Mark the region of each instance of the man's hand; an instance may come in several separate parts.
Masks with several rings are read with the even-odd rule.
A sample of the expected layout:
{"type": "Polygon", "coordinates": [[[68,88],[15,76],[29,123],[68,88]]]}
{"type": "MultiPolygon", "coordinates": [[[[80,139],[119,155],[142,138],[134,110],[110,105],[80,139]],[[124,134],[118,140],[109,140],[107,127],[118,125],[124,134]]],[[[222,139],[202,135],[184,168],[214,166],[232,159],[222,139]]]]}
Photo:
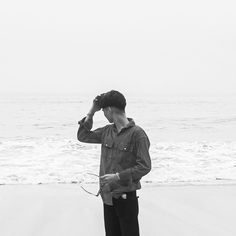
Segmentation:
{"type": "Polygon", "coordinates": [[[100,105],[99,107],[101,96],[99,95],[94,98],[92,106],[88,114],[92,115],[93,116],[95,112],[100,111],[98,110],[102,110],[101,109],[100,105]]]}
{"type": "Polygon", "coordinates": [[[100,105],[101,95],[99,95],[95,97],[93,101],[93,106],[92,107],[95,112],[100,110],[101,109],[100,105]]]}
{"type": "Polygon", "coordinates": [[[119,179],[119,175],[117,174],[107,174],[105,175],[104,175],[100,177],[102,185],[104,184],[104,185],[108,183],[108,184],[114,182],[118,181],[119,179]]]}
{"type": "Polygon", "coordinates": [[[100,97],[98,94],[98,97],[97,95],[93,101],[92,107],[91,108],[87,114],[86,120],[94,116],[95,112],[99,111],[101,108],[99,105],[99,101],[100,97]]]}

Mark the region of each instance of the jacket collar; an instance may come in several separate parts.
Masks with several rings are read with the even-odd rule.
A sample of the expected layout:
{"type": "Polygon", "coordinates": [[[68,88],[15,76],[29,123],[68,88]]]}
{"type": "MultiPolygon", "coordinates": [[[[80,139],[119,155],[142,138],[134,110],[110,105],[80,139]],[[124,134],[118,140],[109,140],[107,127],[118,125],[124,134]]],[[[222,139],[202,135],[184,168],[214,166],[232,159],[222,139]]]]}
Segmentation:
{"type": "MultiPolygon", "coordinates": [[[[134,122],[133,118],[128,118],[127,116],[127,118],[129,122],[125,127],[123,127],[119,133],[124,130],[129,128],[135,126],[135,120],[134,122]]],[[[115,124],[113,124],[113,128],[114,128],[116,132],[117,130],[115,124]]]]}

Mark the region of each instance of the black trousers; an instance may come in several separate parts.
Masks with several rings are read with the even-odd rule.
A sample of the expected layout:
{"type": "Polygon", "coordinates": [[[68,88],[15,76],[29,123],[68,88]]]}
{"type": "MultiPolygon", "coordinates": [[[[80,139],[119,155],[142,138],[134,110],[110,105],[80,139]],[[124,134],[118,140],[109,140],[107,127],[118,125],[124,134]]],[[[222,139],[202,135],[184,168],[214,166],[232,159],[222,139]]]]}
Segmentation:
{"type": "Polygon", "coordinates": [[[121,197],[117,199],[113,198],[113,206],[108,205],[104,204],[104,220],[105,226],[106,236],[139,236],[139,232],[138,213],[139,213],[138,198],[136,195],[136,191],[132,191],[134,192],[127,192],[126,194],[127,198],[125,199],[121,197]]]}

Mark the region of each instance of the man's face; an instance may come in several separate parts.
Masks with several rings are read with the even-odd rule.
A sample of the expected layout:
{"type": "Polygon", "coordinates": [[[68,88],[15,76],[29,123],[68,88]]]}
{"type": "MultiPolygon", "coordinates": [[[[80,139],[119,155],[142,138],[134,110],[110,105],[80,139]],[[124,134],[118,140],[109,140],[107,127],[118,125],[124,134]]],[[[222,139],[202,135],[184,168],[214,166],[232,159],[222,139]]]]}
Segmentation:
{"type": "Polygon", "coordinates": [[[104,113],[104,115],[110,123],[113,123],[112,111],[111,107],[105,107],[107,108],[102,108],[102,110],[104,113]]]}

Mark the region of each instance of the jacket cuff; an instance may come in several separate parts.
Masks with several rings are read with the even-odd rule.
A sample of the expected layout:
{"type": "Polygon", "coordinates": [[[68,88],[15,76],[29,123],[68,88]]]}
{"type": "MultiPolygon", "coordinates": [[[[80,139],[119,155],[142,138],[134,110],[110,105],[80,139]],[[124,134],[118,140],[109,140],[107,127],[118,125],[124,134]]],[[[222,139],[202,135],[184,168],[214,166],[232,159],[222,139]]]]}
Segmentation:
{"type": "Polygon", "coordinates": [[[79,125],[83,125],[83,124],[85,121],[86,117],[85,117],[80,120],[78,122],[79,125]]]}
{"type": "Polygon", "coordinates": [[[124,182],[132,180],[132,178],[131,169],[128,169],[124,170],[119,173],[120,181],[126,181],[124,182]]]}
{"type": "Polygon", "coordinates": [[[92,122],[91,118],[87,119],[87,121],[85,121],[86,117],[85,117],[79,121],[78,122],[79,125],[89,131],[90,129],[91,131],[92,126],[92,122]]]}

